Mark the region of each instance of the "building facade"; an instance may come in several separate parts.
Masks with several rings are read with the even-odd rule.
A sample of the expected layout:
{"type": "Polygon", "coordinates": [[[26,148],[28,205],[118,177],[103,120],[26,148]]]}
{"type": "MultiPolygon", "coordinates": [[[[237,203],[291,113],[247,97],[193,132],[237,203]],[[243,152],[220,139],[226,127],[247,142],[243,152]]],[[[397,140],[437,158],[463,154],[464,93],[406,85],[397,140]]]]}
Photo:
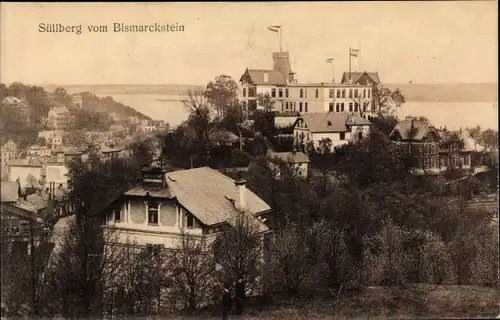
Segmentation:
{"type": "Polygon", "coordinates": [[[27,150],[26,157],[28,159],[35,159],[41,157],[50,156],[52,152],[51,148],[47,147],[48,146],[32,145],[34,146],[30,146],[27,150]]]}
{"type": "Polygon", "coordinates": [[[10,96],[3,99],[2,103],[9,106],[13,109],[15,117],[19,122],[29,127],[33,122],[33,112],[26,101],[15,97],[10,96]]]}
{"type": "Polygon", "coordinates": [[[9,160],[14,158],[16,157],[18,152],[16,143],[12,140],[10,139],[1,145],[1,163],[2,167],[6,165],[9,160]]]}
{"type": "Polygon", "coordinates": [[[48,126],[53,129],[65,129],[68,127],[70,119],[70,115],[69,111],[66,107],[62,106],[54,106],[49,110],[48,117],[48,126]]]}
{"type": "Polygon", "coordinates": [[[246,189],[244,181],[235,181],[215,170],[205,167],[194,169],[170,172],[157,168],[143,169],[141,183],[123,194],[106,208],[106,226],[118,232],[121,243],[131,243],[141,246],[152,246],[157,245],[167,248],[175,248],[183,232],[192,235],[214,234],[220,227],[226,223],[240,210],[247,212],[252,215],[256,223],[265,231],[269,228],[258,218],[269,212],[271,208],[251,191],[246,189]]]}
{"type": "Polygon", "coordinates": [[[413,119],[407,119],[398,123],[390,134],[390,137],[393,143],[393,151],[395,156],[400,159],[407,159],[411,172],[418,174],[438,174],[448,170],[457,169],[471,169],[471,154],[474,149],[464,131],[452,132],[445,130],[439,130],[425,121],[420,121],[413,119]]]}
{"type": "Polygon", "coordinates": [[[42,176],[42,163],[37,159],[30,160],[28,159],[10,159],[7,164],[8,167],[9,181],[18,181],[21,187],[22,188],[43,185],[42,176]]]}
{"type": "Polygon", "coordinates": [[[324,139],[329,139],[331,142],[332,151],[341,146],[351,141],[355,141],[366,137],[370,134],[371,123],[369,120],[362,118],[358,115],[351,115],[347,113],[317,113],[313,114],[303,114],[295,121],[293,134],[295,145],[299,145],[304,149],[312,143],[316,149],[320,147],[320,142],[324,139]]]}
{"type": "Polygon", "coordinates": [[[366,118],[374,113],[372,86],[370,83],[298,83],[291,71],[288,52],[273,54],[274,65],[272,70],[252,69],[246,69],[240,79],[239,98],[245,109],[250,111],[264,108],[258,98],[260,94],[269,95],[274,104],[272,110],[282,112],[297,112],[301,113],[344,112],[356,113],[366,118]]]}

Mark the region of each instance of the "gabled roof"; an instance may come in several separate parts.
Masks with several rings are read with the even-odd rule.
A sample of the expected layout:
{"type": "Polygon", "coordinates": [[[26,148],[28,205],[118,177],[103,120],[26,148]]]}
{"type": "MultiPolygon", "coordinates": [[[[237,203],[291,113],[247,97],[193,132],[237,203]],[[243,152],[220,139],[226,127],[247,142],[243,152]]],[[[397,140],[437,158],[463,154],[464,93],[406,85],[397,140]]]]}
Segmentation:
{"type": "Polygon", "coordinates": [[[217,130],[215,129],[209,132],[209,139],[212,141],[236,142],[239,141],[239,137],[233,133],[229,131],[225,130],[217,130]]]}
{"type": "MultiPolygon", "coordinates": [[[[237,199],[236,189],[234,180],[213,169],[206,167],[198,168],[173,172],[169,173],[167,181],[168,186],[176,197],[179,203],[203,223],[207,225],[213,225],[225,222],[229,220],[238,212],[234,205],[233,200],[237,199]]],[[[254,193],[247,189],[246,192],[247,210],[252,214],[270,210],[270,206],[261,199],[254,193]]]]}
{"type": "Polygon", "coordinates": [[[278,158],[285,161],[289,163],[307,163],[309,162],[309,158],[305,153],[301,152],[269,152],[269,156],[274,158],[278,158]]]}
{"type": "MultiPolygon", "coordinates": [[[[375,83],[380,84],[381,82],[379,77],[378,72],[369,72],[363,71],[365,72],[351,72],[351,79],[353,83],[355,83],[365,74],[372,79],[375,83]]],[[[342,83],[346,83],[348,81],[349,77],[349,72],[344,72],[343,75],[342,79],[342,83]]]]}
{"type": "Polygon", "coordinates": [[[0,189],[1,198],[1,202],[16,202],[19,197],[19,183],[17,182],[1,182],[0,189]]]}
{"type": "Polygon", "coordinates": [[[286,85],[286,80],[280,72],[276,70],[246,69],[245,73],[244,73],[240,79],[240,82],[249,77],[251,83],[255,85],[286,85]],[[268,80],[266,83],[264,80],[264,74],[268,73],[268,80]]]}
{"type": "Polygon", "coordinates": [[[305,123],[306,127],[313,133],[326,132],[349,132],[349,126],[356,125],[371,125],[370,121],[361,117],[358,115],[350,115],[347,113],[311,113],[309,114],[304,114],[297,119],[296,123],[302,119],[305,123]]]}
{"type": "Polygon", "coordinates": [[[411,139],[416,140],[421,140],[425,137],[429,130],[433,130],[437,132],[435,128],[425,121],[421,121],[408,119],[399,122],[394,128],[389,136],[392,137],[398,131],[403,140],[407,140],[411,139]],[[412,131],[412,120],[414,123],[415,128],[412,131]],[[413,135],[413,137],[410,136],[413,135]]]}

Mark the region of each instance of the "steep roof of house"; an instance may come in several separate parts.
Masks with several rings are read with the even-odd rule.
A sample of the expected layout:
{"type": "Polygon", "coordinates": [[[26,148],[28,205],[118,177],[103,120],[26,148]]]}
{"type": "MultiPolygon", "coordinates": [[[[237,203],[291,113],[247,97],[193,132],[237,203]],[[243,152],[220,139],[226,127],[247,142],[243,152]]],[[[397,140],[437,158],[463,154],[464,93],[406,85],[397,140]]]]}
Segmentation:
{"type": "Polygon", "coordinates": [[[312,133],[317,132],[345,132],[349,131],[348,126],[351,125],[371,125],[370,121],[361,117],[358,115],[350,115],[346,113],[311,113],[309,114],[305,114],[298,118],[297,121],[301,119],[304,121],[307,127],[312,133]]]}
{"type": "MultiPolygon", "coordinates": [[[[351,79],[353,83],[357,82],[364,74],[367,74],[375,83],[380,84],[381,82],[379,77],[378,72],[369,72],[363,71],[365,72],[351,72],[351,79]]],[[[347,82],[347,81],[349,78],[349,72],[345,72],[343,73],[342,82],[347,82]]]]}
{"type": "Polygon", "coordinates": [[[420,140],[424,138],[427,133],[429,129],[435,130],[435,128],[425,121],[420,121],[416,120],[406,119],[396,124],[390,135],[392,137],[395,132],[399,132],[400,135],[403,140],[407,140],[411,138],[414,140],[420,140]],[[412,121],[416,127],[412,131],[412,121]],[[413,134],[413,137],[410,136],[413,134]]]}
{"type": "Polygon", "coordinates": [[[16,202],[19,197],[19,186],[18,182],[1,182],[0,189],[1,198],[1,202],[16,202]]]}
{"type": "MultiPolygon", "coordinates": [[[[233,203],[237,198],[236,189],[234,180],[213,169],[206,167],[192,169],[172,172],[168,174],[167,184],[181,205],[194,215],[203,223],[207,225],[211,225],[226,222],[238,212],[233,203]]],[[[269,205],[251,191],[247,189],[246,197],[247,209],[250,213],[254,214],[271,209],[269,205]]]]}
{"type": "Polygon", "coordinates": [[[286,80],[280,72],[276,70],[249,69],[247,69],[243,75],[240,80],[241,81],[248,75],[252,83],[256,85],[286,85],[286,80]],[[264,81],[264,74],[268,73],[268,82],[264,81]]]}
{"type": "Polygon", "coordinates": [[[32,167],[42,167],[42,163],[37,159],[10,159],[7,163],[8,166],[13,166],[32,167]]]}
{"type": "Polygon", "coordinates": [[[271,157],[275,157],[290,163],[307,163],[309,162],[309,158],[305,153],[301,152],[271,152],[269,154],[271,157]]]}
{"type": "Polygon", "coordinates": [[[212,130],[209,134],[209,139],[212,141],[224,141],[235,142],[239,141],[239,137],[233,133],[229,131],[225,130],[212,130]]]}

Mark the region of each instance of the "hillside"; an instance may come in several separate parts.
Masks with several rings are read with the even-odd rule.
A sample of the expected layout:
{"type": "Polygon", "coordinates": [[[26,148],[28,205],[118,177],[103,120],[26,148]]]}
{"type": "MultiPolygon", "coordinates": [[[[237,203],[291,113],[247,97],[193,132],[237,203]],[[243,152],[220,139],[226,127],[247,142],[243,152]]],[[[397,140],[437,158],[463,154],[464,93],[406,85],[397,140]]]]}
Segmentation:
{"type": "Polygon", "coordinates": [[[129,94],[153,94],[176,95],[184,95],[190,90],[201,88],[203,88],[202,86],[177,84],[171,85],[136,85],[130,84],[132,85],[41,85],[48,91],[52,91],[59,86],[64,87],[70,94],[82,92],[91,92],[97,95],[106,95],[129,94]]]}
{"type": "Polygon", "coordinates": [[[400,88],[407,101],[418,102],[496,102],[498,94],[498,86],[494,83],[459,83],[455,84],[385,84],[385,86],[392,89],[396,88],[400,88]]]}

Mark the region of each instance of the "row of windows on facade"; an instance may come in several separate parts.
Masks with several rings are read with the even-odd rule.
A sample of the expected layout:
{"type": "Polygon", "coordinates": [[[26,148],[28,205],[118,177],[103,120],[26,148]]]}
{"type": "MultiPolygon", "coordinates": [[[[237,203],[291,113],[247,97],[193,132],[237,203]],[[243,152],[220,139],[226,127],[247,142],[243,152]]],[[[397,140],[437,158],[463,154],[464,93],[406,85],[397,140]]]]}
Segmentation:
{"type": "MultiPolygon", "coordinates": [[[[351,101],[348,106],[349,108],[348,107],[349,112],[368,111],[370,108],[370,104],[368,101],[364,106],[364,110],[361,110],[359,103],[357,102],[353,103],[351,101]]],[[[329,112],[345,112],[345,103],[343,102],[339,102],[335,103],[329,103],[329,112]]]]}
{"type": "Polygon", "coordinates": [[[1,222],[1,229],[2,235],[17,236],[29,236],[30,230],[29,222],[28,220],[20,219],[2,219],[1,222]]]}
{"type": "MultiPolygon", "coordinates": [[[[152,225],[156,226],[160,224],[158,223],[159,219],[159,203],[147,203],[147,221],[148,225],[152,225]]],[[[186,212],[186,228],[193,228],[197,227],[196,220],[192,214],[186,212]]],[[[113,212],[113,219],[115,223],[123,222],[121,209],[115,209],[113,212]]],[[[177,205],[177,220],[180,221],[181,215],[181,208],[177,205]]]]}
{"type": "MultiPolygon", "coordinates": [[[[295,137],[299,142],[299,143],[310,139],[310,136],[308,131],[307,133],[295,131],[295,137]]],[[[346,133],[344,132],[340,132],[339,135],[339,140],[346,140],[346,133]]],[[[362,139],[363,137],[363,132],[361,131],[357,133],[358,139],[362,139]]]]}
{"type": "MultiPolygon", "coordinates": [[[[368,89],[349,89],[348,94],[348,98],[371,98],[371,91],[368,89]]],[[[289,98],[289,89],[277,89],[279,90],[273,89],[271,91],[271,97],[276,98],[278,93],[278,98],[283,98],[283,93],[285,98],[289,98]]],[[[336,98],[346,98],[347,89],[336,89],[336,98]]],[[[307,98],[308,96],[307,94],[308,90],[306,89],[300,89],[300,98],[307,98]]],[[[255,90],[252,88],[248,88],[248,97],[255,97],[255,90]]],[[[329,98],[335,98],[335,89],[329,89],[329,98]]],[[[315,89],[315,98],[319,98],[319,89],[315,89]]],[[[243,97],[246,97],[246,88],[243,88],[243,97]]]]}

